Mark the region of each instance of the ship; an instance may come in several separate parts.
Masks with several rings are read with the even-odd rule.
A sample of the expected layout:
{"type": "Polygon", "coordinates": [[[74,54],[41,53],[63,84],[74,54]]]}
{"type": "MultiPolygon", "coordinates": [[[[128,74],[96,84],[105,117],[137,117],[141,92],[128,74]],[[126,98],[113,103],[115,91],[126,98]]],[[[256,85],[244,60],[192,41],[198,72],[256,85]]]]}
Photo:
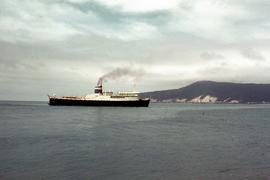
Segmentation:
{"type": "Polygon", "coordinates": [[[58,97],[54,95],[48,95],[49,101],[49,105],[58,106],[56,105],[69,106],[111,106],[132,107],[148,107],[150,102],[150,98],[140,98],[139,96],[139,92],[119,92],[115,94],[111,91],[103,91],[102,79],[100,79],[95,87],[94,92],[93,94],[89,94],[84,96],[66,96],[58,97]]]}

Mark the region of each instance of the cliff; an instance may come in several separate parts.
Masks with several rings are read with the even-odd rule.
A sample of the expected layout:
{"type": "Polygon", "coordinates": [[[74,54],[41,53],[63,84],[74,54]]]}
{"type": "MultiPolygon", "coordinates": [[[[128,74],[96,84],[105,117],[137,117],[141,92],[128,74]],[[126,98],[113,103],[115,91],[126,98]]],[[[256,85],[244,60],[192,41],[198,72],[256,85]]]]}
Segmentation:
{"type": "Polygon", "coordinates": [[[143,93],[139,94],[143,97],[150,97],[152,100],[152,102],[170,102],[193,103],[270,103],[270,84],[253,84],[231,83],[223,82],[203,81],[199,81],[187,86],[182,88],[176,89],[157,91],[143,93]]]}

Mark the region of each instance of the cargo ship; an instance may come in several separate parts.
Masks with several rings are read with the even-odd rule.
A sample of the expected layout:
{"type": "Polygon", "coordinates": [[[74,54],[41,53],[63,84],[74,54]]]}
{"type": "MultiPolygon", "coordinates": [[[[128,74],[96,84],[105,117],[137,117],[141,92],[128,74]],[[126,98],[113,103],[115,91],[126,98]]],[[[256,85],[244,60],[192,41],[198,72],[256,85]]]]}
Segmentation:
{"type": "Polygon", "coordinates": [[[75,106],[107,106],[138,107],[148,107],[150,102],[150,98],[140,98],[138,92],[119,92],[115,94],[111,91],[103,91],[102,80],[102,79],[98,81],[97,85],[94,90],[94,93],[92,94],[87,95],[83,96],[66,96],[58,97],[54,95],[52,96],[48,95],[49,99],[49,105],[54,105],[75,106]]]}

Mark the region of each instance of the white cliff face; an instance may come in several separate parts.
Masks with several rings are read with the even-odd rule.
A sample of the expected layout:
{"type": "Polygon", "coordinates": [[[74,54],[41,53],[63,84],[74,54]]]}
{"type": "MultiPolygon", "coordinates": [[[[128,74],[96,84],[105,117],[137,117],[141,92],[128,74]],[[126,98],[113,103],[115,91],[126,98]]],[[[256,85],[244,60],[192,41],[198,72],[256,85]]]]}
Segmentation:
{"type": "Polygon", "coordinates": [[[202,97],[204,96],[199,96],[190,100],[189,102],[192,103],[216,103],[218,99],[218,98],[213,96],[207,95],[206,96],[202,97]]]}
{"type": "Polygon", "coordinates": [[[181,99],[167,99],[160,101],[159,101],[156,99],[152,99],[151,102],[159,102],[168,103],[172,102],[181,103],[207,103],[205,104],[212,103],[221,103],[236,104],[241,103],[237,100],[235,100],[231,98],[228,98],[223,101],[219,101],[217,97],[209,95],[204,96],[202,95],[197,97],[196,97],[190,100],[185,99],[187,98],[181,99]]]}
{"type": "Polygon", "coordinates": [[[183,103],[187,102],[187,99],[176,99],[175,102],[179,103],[183,103]]]}
{"type": "Polygon", "coordinates": [[[204,97],[201,101],[203,103],[216,103],[218,98],[213,96],[208,95],[204,97]]]}
{"type": "Polygon", "coordinates": [[[223,103],[236,104],[240,103],[239,100],[235,100],[231,98],[228,98],[224,100],[223,103]]]}
{"type": "Polygon", "coordinates": [[[238,104],[240,102],[237,100],[232,100],[227,103],[231,104],[238,104]]]}
{"type": "Polygon", "coordinates": [[[202,96],[197,96],[199,97],[196,97],[188,101],[188,102],[193,103],[201,103],[202,96]]]}

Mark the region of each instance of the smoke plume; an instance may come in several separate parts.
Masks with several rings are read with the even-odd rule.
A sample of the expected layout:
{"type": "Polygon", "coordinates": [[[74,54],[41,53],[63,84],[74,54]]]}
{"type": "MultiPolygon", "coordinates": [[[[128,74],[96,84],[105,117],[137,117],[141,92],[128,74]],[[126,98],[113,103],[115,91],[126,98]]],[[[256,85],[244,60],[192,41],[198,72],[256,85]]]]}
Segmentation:
{"type": "Polygon", "coordinates": [[[97,84],[100,85],[101,83],[101,81],[116,80],[123,78],[128,78],[133,80],[133,84],[134,83],[140,79],[145,73],[145,71],[144,70],[140,68],[140,69],[131,68],[127,67],[123,67],[121,68],[117,68],[108,73],[107,73],[100,77],[97,84]]]}

